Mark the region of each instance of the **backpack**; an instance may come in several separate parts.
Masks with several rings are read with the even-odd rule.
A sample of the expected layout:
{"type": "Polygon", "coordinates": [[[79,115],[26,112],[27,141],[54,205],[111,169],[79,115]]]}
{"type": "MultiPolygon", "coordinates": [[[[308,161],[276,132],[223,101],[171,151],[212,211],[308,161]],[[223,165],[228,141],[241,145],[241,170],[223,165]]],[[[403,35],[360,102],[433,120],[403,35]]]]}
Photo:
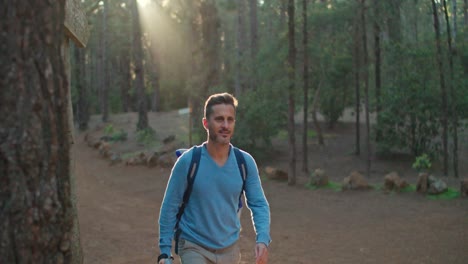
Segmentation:
{"type": "MultiPolygon", "coordinates": [[[[178,242],[181,230],[179,228],[179,223],[185,208],[189,200],[193,187],[194,182],[197,174],[201,157],[201,153],[203,145],[199,146],[194,146],[191,161],[187,175],[187,181],[188,183],[187,188],[184,193],[182,204],[180,206],[176,217],[175,234],[175,253],[178,254],[178,242]]],[[[242,202],[242,198],[243,192],[245,188],[245,183],[247,176],[247,171],[245,159],[239,148],[233,147],[240,174],[243,181],[242,190],[240,191],[238,209],[238,215],[240,215],[240,212],[243,206],[242,202]]],[[[179,157],[189,149],[177,149],[175,152],[176,156],[179,157]]]]}

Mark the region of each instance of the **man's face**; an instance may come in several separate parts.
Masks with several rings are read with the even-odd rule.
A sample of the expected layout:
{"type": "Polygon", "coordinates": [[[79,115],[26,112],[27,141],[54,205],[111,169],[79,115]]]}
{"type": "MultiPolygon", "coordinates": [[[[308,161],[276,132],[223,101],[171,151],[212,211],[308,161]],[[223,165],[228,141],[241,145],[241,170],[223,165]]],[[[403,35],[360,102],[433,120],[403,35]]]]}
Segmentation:
{"type": "Polygon", "coordinates": [[[234,132],[235,124],[235,111],[233,106],[228,104],[218,104],[212,106],[212,112],[208,119],[204,118],[203,120],[203,124],[208,133],[209,140],[214,143],[225,144],[229,144],[232,136],[234,132]]]}

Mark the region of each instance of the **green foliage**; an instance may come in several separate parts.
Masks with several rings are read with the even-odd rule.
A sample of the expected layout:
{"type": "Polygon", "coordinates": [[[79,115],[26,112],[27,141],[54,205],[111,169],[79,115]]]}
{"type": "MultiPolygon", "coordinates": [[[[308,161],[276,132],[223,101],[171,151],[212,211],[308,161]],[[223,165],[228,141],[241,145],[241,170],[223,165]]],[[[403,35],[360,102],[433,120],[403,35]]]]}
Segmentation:
{"type": "Polygon", "coordinates": [[[381,135],[378,145],[379,152],[389,152],[398,151],[409,152],[416,156],[426,152],[432,156],[437,156],[439,145],[438,141],[436,140],[440,133],[441,124],[440,119],[441,114],[440,107],[440,93],[438,85],[438,80],[434,77],[433,66],[434,68],[433,54],[431,49],[422,47],[418,49],[407,47],[393,47],[392,53],[403,53],[399,66],[399,74],[393,77],[392,81],[383,89],[381,99],[382,106],[383,110],[379,113],[378,123],[375,128],[375,132],[381,135]]]}
{"type": "Polygon", "coordinates": [[[136,139],[138,143],[147,147],[151,147],[155,145],[156,144],[157,136],[155,130],[150,127],[148,127],[148,128],[137,131],[136,138],[136,139]]]}
{"type": "Polygon", "coordinates": [[[284,123],[286,120],[282,117],[285,110],[285,104],[279,104],[272,98],[269,100],[265,100],[265,97],[255,92],[250,92],[240,98],[240,103],[237,110],[236,123],[236,131],[233,140],[235,144],[242,148],[247,149],[254,154],[260,154],[264,151],[261,151],[262,147],[267,147],[271,146],[271,139],[278,134],[280,128],[284,127],[284,123]]]}
{"type": "MultiPolygon", "coordinates": [[[[329,182],[326,186],[320,188],[327,189],[330,189],[336,192],[337,192],[341,191],[342,187],[343,186],[339,183],[331,181],[329,181],[329,182]]],[[[312,184],[310,182],[305,185],[308,189],[313,190],[321,189],[317,186],[312,184]]]]}
{"type": "Polygon", "coordinates": [[[416,159],[414,163],[412,164],[412,168],[417,170],[418,171],[425,171],[430,169],[432,165],[429,156],[425,153],[420,156],[416,157],[416,159]]]}
{"type": "Polygon", "coordinates": [[[400,192],[405,193],[411,192],[415,192],[417,189],[415,185],[413,184],[408,184],[408,185],[400,190],[400,192]]]}
{"type": "Polygon", "coordinates": [[[113,142],[119,141],[123,141],[127,140],[128,136],[128,133],[124,130],[123,129],[117,130],[115,128],[112,124],[108,124],[104,129],[104,133],[109,140],[113,142]]]}
{"type": "Polygon", "coordinates": [[[452,188],[448,188],[446,192],[440,194],[434,195],[426,195],[427,198],[431,200],[449,200],[454,199],[460,197],[461,193],[452,188]]]}
{"type": "Polygon", "coordinates": [[[104,129],[104,134],[108,136],[112,135],[115,131],[115,129],[113,125],[112,124],[108,124],[104,129]]]}

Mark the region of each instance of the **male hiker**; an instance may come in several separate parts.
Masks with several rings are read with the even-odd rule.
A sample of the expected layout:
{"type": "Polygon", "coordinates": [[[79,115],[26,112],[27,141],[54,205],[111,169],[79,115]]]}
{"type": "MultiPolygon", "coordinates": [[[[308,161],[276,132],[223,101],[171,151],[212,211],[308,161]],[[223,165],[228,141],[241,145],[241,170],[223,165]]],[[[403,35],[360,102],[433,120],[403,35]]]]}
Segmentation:
{"type": "Polygon", "coordinates": [[[239,264],[241,259],[239,243],[240,221],[237,214],[240,206],[239,201],[241,194],[245,194],[247,206],[252,212],[256,236],[255,256],[257,264],[267,264],[268,258],[268,246],[271,240],[270,235],[270,209],[262,188],[256,163],[251,155],[234,147],[230,142],[235,128],[237,100],[229,93],[213,94],[205,102],[203,125],[207,132],[207,141],[201,145],[193,147],[182,154],[173,167],[166,189],[159,217],[159,241],[160,255],[158,259],[158,264],[168,264],[172,258],[171,254],[172,238],[176,241],[174,251],[180,257],[182,264],[239,264]]]}

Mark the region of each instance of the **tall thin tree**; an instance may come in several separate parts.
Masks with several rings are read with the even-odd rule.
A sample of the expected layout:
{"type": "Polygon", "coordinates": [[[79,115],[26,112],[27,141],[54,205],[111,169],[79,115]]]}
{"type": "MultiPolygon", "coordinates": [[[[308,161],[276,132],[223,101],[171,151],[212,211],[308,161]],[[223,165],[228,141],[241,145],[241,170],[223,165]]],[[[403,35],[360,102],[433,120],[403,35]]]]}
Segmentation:
{"type": "Polygon", "coordinates": [[[458,178],[458,123],[457,104],[457,100],[455,91],[455,87],[453,58],[454,52],[454,48],[452,44],[452,37],[453,31],[451,31],[447,5],[446,0],[443,0],[444,13],[447,31],[448,56],[449,62],[449,68],[450,74],[449,87],[451,103],[450,106],[452,128],[453,146],[453,151],[452,155],[454,176],[458,178]]]}
{"type": "Polygon", "coordinates": [[[75,84],[78,95],[77,109],[76,114],[79,128],[82,132],[88,128],[89,115],[88,100],[88,86],[86,83],[87,80],[86,73],[85,50],[74,47],[73,52],[74,59],[76,64],[74,68],[75,72],[75,84]]]}
{"type": "Polygon", "coordinates": [[[353,47],[354,47],[353,52],[354,74],[355,96],[355,112],[356,116],[355,123],[355,131],[356,129],[355,138],[355,154],[360,156],[360,97],[360,42],[359,38],[360,27],[359,18],[355,16],[354,27],[354,32],[353,36],[354,40],[353,47]]]}
{"type": "Polygon", "coordinates": [[[109,84],[108,61],[107,57],[108,53],[108,15],[109,7],[108,0],[103,0],[102,28],[102,43],[101,50],[102,54],[101,61],[102,73],[101,71],[102,76],[100,77],[102,81],[102,86],[100,87],[102,92],[101,96],[102,121],[107,122],[109,118],[109,106],[108,102],[109,92],[109,84]]]}
{"type": "Polygon", "coordinates": [[[246,88],[246,75],[244,58],[245,58],[248,45],[247,42],[246,14],[246,5],[245,0],[237,0],[238,5],[237,8],[237,53],[236,68],[235,91],[235,95],[240,96],[246,88]]]}
{"type": "Polygon", "coordinates": [[[362,39],[363,51],[362,49],[363,55],[363,62],[362,69],[363,67],[364,90],[365,115],[366,131],[366,150],[367,154],[366,165],[366,173],[369,178],[370,174],[371,160],[372,152],[371,154],[370,131],[369,108],[369,92],[368,63],[369,65],[367,42],[366,17],[367,8],[365,0],[361,0],[361,27],[362,39]]]}
{"type": "Polygon", "coordinates": [[[296,57],[295,34],[295,4],[294,0],[288,0],[288,6],[287,10],[288,16],[288,58],[287,69],[289,82],[288,89],[288,134],[289,156],[288,185],[295,185],[296,181],[296,157],[295,134],[295,124],[294,120],[295,108],[295,81],[296,57]]]}
{"type": "Polygon", "coordinates": [[[447,94],[447,90],[445,84],[445,78],[443,65],[441,40],[440,31],[440,27],[438,15],[437,5],[435,0],[431,0],[432,4],[433,17],[434,23],[435,38],[435,42],[437,53],[436,57],[439,73],[439,77],[441,93],[442,117],[441,115],[442,127],[443,156],[443,171],[444,175],[448,176],[448,111],[447,94]]]}
{"type": "Polygon", "coordinates": [[[147,108],[144,78],[143,55],[142,38],[139,15],[138,4],[137,0],[132,0],[132,17],[133,21],[132,25],[133,33],[134,65],[135,81],[135,86],[137,93],[137,105],[138,115],[137,130],[143,130],[149,127],[147,114],[148,110],[147,108]]]}
{"type": "Polygon", "coordinates": [[[308,103],[309,98],[308,94],[309,86],[309,77],[308,73],[309,69],[308,58],[308,41],[307,18],[307,12],[308,0],[303,0],[302,2],[303,34],[303,95],[303,135],[302,142],[303,158],[303,162],[302,171],[306,173],[309,171],[308,166],[308,142],[307,144],[308,136],[308,107],[309,101],[308,103]]]}
{"type": "MultiPolygon", "coordinates": [[[[374,62],[375,84],[376,114],[377,123],[379,119],[379,114],[381,111],[381,51],[380,36],[381,32],[380,25],[380,15],[379,0],[373,0],[374,12],[373,24],[374,44],[374,62]]],[[[379,141],[381,136],[378,130],[376,136],[376,141],[379,141]]]]}
{"type": "Polygon", "coordinates": [[[250,49],[251,63],[250,61],[251,67],[250,71],[249,85],[251,89],[256,89],[257,83],[257,74],[256,59],[258,51],[258,26],[257,7],[258,3],[257,0],[249,0],[249,6],[250,28],[250,49]]]}

